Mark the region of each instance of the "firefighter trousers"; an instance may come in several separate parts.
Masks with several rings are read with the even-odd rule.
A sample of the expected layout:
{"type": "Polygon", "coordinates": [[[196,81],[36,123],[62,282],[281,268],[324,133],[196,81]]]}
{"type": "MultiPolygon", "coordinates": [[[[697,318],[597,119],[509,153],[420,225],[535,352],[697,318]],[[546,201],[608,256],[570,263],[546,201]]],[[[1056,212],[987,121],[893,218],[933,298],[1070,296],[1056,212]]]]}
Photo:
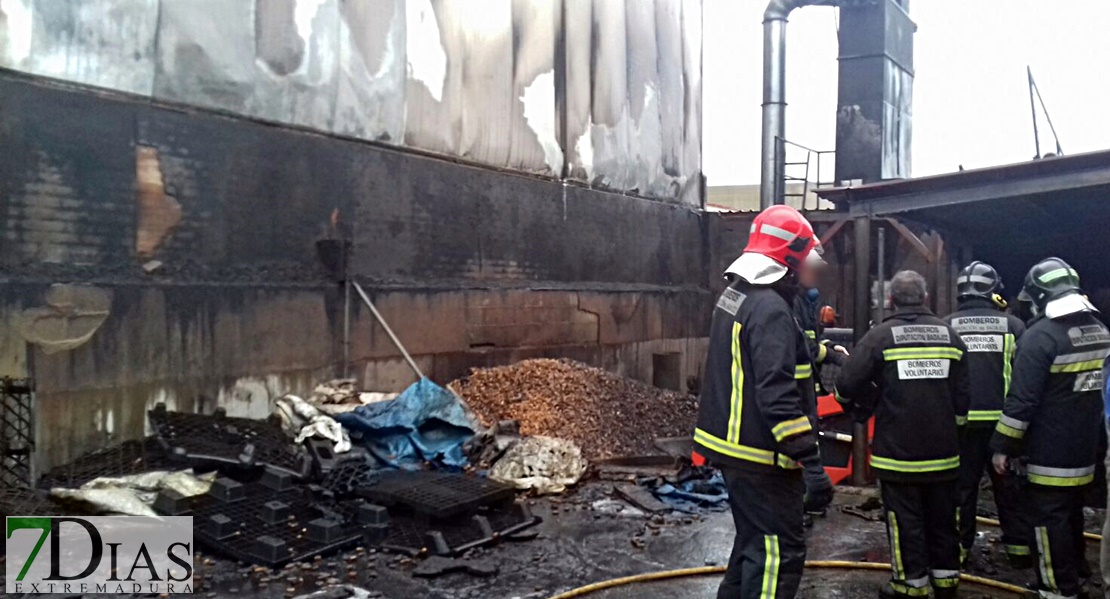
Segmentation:
{"type": "Polygon", "coordinates": [[[723,466],[722,470],[729,494],[729,501],[736,528],[736,536],[726,572],[717,594],[717,599],[791,599],[796,595],[803,572],[806,553],[803,522],[803,505],[804,485],[801,472],[768,467],[739,468],[723,466]]]}
{"type": "Polygon", "coordinates": [[[892,577],[889,588],[899,597],[927,597],[930,583],[937,589],[937,596],[954,596],[959,581],[960,555],[959,535],[957,523],[958,501],[956,480],[924,483],[881,482],[880,489],[887,518],[887,527],[891,550],[892,577]]]}
{"type": "Polygon", "coordinates": [[[969,425],[961,442],[961,453],[959,487],[960,507],[959,524],[962,550],[965,557],[971,549],[975,539],[980,483],[984,470],[989,474],[1002,531],[1002,542],[1011,561],[1016,564],[1029,561],[1031,555],[1030,540],[1031,530],[1022,504],[1024,479],[1015,475],[998,475],[991,463],[993,452],[989,446],[995,428],[969,425]]]}
{"type": "Polygon", "coordinates": [[[1080,591],[1083,577],[1089,576],[1090,569],[1086,562],[1083,505],[1087,487],[1054,487],[1030,484],[1026,488],[1032,528],[1033,541],[1039,595],[1043,597],[1076,597],[1080,591]]]}

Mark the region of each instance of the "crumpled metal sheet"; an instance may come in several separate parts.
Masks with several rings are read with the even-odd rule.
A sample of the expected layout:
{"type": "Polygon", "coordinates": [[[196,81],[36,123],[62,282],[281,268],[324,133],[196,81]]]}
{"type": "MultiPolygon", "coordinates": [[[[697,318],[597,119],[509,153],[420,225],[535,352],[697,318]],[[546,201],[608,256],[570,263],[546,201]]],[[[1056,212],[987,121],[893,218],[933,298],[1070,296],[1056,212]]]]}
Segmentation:
{"type": "Polygon", "coordinates": [[[452,0],[4,0],[0,5],[0,65],[32,73],[366,139],[402,145],[504,168],[579,181],[599,187],[696,205],[699,201],[701,160],[701,0],[483,0],[479,11],[472,3],[452,0]]]}

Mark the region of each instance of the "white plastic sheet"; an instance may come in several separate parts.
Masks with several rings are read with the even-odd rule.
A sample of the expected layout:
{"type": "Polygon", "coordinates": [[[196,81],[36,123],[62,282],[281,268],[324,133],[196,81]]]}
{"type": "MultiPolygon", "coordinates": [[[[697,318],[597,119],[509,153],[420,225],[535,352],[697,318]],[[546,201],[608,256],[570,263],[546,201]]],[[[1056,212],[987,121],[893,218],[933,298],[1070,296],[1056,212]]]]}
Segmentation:
{"type": "Polygon", "coordinates": [[[586,471],[588,464],[581,451],[573,442],[550,437],[536,436],[523,438],[509,449],[490,469],[489,478],[509,484],[519,489],[531,489],[540,494],[562,493],[567,487],[576,484],[586,471]]]}

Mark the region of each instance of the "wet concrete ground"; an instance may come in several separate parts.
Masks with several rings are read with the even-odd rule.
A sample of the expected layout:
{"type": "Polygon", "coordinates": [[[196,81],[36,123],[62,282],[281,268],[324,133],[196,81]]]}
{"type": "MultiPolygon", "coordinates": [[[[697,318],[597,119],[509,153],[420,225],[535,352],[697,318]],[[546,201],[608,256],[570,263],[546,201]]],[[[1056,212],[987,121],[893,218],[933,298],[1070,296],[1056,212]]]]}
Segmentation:
{"type": "MultiPolygon", "coordinates": [[[[349,584],[364,590],[374,599],[541,599],[593,582],[654,571],[725,564],[731,547],[734,530],[729,512],[688,515],[651,516],[611,496],[611,484],[596,480],[563,497],[533,500],[533,511],[544,519],[534,540],[507,543],[468,554],[467,561],[496,567],[498,574],[488,577],[456,572],[429,579],[412,575],[420,561],[363,550],[274,571],[230,563],[216,558],[199,557],[196,573],[197,597],[287,598],[349,584]]],[[[861,504],[866,497],[841,492],[827,518],[818,518],[808,536],[809,560],[888,562],[889,554],[884,524],[841,513],[840,506],[861,504]]],[[[807,570],[799,597],[849,599],[877,597],[877,589],[887,577],[885,572],[830,570],[807,570]]],[[[639,584],[590,594],[591,599],[708,599],[715,597],[718,575],[639,584]]],[[[983,527],[971,567],[971,573],[1024,586],[1034,578],[1031,570],[1013,571],[1006,563],[997,539],[998,530],[983,527]]],[[[1006,597],[1011,595],[965,584],[962,597],[1006,597]]],[[[1088,544],[1088,560],[1097,568],[1098,544],[1088,544]]],[[[348,596],[337,588],[334,597],[348,596]]]]}

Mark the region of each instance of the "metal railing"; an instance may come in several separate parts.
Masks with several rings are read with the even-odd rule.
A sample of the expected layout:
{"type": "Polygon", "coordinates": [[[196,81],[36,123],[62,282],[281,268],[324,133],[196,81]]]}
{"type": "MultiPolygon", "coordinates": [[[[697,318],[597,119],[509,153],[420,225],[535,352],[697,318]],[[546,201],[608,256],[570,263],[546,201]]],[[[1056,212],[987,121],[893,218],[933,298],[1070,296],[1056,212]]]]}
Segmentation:
{"type": "Polygon", "coordinates": [[[776,178],[775,187],[775,198],[784,203],[790,198],[797,199],[800,208],[804,210],[816,210],[820,208],[820,200],[815,197],[810,201],[809,192],[814,189],[836,186],[833,177],[834,169],[835,152],[828,150],[817,150],[780,138],[776,136],[776,160],[780,166],[777,170],[782,175],[776,178]],[[823,179],[822,170],[828,179],[823,179]],[[811,180],[811,170],[814,174],[811,180]]]}

